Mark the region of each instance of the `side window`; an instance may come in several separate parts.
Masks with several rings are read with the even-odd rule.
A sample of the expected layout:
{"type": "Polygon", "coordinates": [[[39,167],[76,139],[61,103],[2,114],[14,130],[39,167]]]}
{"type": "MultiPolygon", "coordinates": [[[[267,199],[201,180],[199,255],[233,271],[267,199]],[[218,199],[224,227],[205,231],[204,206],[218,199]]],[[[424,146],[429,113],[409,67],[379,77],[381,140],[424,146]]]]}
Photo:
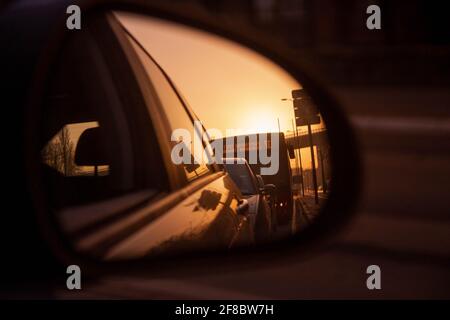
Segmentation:
{"type": "Polygon", "coordinates": [[[86,163],[80,163],[81,159],[80,148],[78,148],[77,159],[75,157],[75,153],[78,147],[82,145],[84,140],[79,144],[81,138],[96,130],[99,126],[98,121],[92,121],[90,122],[71,123],[65,125],[58,132],[46,145],[42,150],[42,159],[45,164],[62,175],[67,177],[74,176],[104,176],[109,175],[109,166],[106,162],[102,164],[101,162],[90,162],[88,159],[86,163]]]}
{"type": "MultiPolygon", "coordinates": [[[[167,118],[172,132],[178,129],[184,129],[190,132],[191,138],[189,142],[186,142],[186,148],[190,153],[191,163],[182,163],[188,181],[194,180],[198,177],[210,172],[207,164],[207,159],[203,152],[203,147],[194,147],[195,134],[198,138],[198,133],[194,130],[194,125],[190,117],[172,86],[166,77],[160,69],[136,41],[131,36],[127,35],[132,46],[135,50],[152,83],[154,86],[167,118]]],[[[172,145],[183,143],[183,138],[180,136],[177,141],[173,141],[172,145]]],[[[172,133],[166,139],[171,140],[172,133]]],[[[201,146],[201,138],[200,143],[201,146]]]]}
{"type": "MultiPolygon", "coordinates": [[[[158,183],[144,182],[142,177],[146,175],[138,166],[131,138],[131,132],[120,96],[111,74],[104,74],[111,72],[103,58],[98,56],[98,48],[93,43],[93,38],[82,32],[70,38],[56,66],[53,77],[49,85],[43,110],[39,139],[39,144],[42,178],[50,207],[56,212],[66,208],[93,204],[143,189],[160,190],[158,183]]],[[[157,181],[157,175],[153,174],[153,179],[157,181]]]]}

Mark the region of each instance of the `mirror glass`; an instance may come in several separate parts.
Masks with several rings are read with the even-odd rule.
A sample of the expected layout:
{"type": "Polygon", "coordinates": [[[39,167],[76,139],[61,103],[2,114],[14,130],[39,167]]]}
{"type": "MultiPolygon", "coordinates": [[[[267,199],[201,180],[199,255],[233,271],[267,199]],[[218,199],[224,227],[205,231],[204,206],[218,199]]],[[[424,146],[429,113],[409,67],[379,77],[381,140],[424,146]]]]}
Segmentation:
{"type": "Polygon", "coordinates": [[[332,172],[327,130],[320,111],[305,89],[286,71],[255,51],[227,39],[185,26],[134,13],[122,12],[107,12],[86,21],[81,30],[70,36],[64,44],[61,56],[55,65],[46,95],[40,132],[42,181],[47,208],[75,250],[102,260],[110,261],[211,251],[230,250],[245,246],[256,246],[285,239],[302,231],[314,222],[329,195],[332,172]]]}

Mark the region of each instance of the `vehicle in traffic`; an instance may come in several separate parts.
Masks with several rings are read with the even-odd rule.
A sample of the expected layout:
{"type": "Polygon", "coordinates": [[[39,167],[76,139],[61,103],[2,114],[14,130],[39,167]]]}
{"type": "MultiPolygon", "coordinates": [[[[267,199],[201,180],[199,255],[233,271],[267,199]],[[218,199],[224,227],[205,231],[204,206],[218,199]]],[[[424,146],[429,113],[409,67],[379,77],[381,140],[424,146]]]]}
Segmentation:
{"type": "Polygon", "coordinates": [[[240,190],[244,198],[248,201],[249,207],[248,218],[250,219],[256,243],[257,242],[263,242],[269,240],[270,236],[276,225],[275,214],[272,210],[270,199],[270,194],[274,192],[275,186],[271,185],[265,185],[260,182],[254,174],[246,160],[242,158],[223,158],[223,165],[224,169],[231,177],[240,190]]]}
{"type": "Polygon", "coordinates": [[[219,141],[223,148],[223,154],[227,157],[236,157],[239,153],[246,159],[253,172],[260,174],[266,183],[272,184],[276,187],[272,197],[276,215],[277,224],[282,225],[286,225],[292,223],[292,218],[295,213],[295,206],[294,202],[292,174],[290,162],[290,152],[283,133],[273,132],[271,133],[265,133],[267,143],[261,143],[261,134],[250,134],[223,138],[219,141]],[[251,161],[250,156],[251,152],[271,154],[273,142],[272,139],[276,139],[278,144],[278,157],[271,157],[278,160],[278,169],[275,174],[264,174],[261,169],[271,166],[273,164],[263,164],[260,158],[256,158],[256,161],[251,161]],[[233,147],[228,147],[232,141],[233,147]]]}

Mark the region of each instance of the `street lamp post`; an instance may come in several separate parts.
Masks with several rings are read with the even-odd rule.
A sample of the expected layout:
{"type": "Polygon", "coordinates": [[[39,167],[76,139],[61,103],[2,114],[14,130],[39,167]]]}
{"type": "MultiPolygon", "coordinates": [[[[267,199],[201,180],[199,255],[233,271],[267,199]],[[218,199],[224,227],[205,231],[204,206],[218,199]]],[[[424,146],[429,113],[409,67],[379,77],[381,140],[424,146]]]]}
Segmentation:
{"type": "Polygon", "coordinates": [[[312,171],[313,184],[314,188],[315,203],[317,204],[319,203],[318,199],[318,195],[317,176],[315,164],[314,148],[312,138],[311,123],[310,125],[309,120],[307,125],[308,127],[308,132],[310,149],[311,153],[312,171]]]}
{"type": "Polygon", "coordinates": [[[307,126],[308,130],[308,137],[310,148],[311,156],[312,172],[312,176],[314,191],[315,203],[319,205],[318,193],[317,176],[315,164],[314,145],[313,146],[311,124],[315,124],[320,123],[320,117],[317,111],[313,106],[313,104],[308,94],[302,89],[298,89],[296,90],[292,90],[292,99],[287,99],[285,98],[281,101],[291,101],[293,102],[295,117],[296,115],[296,127],[301,126],[307,126]]]}
{"type": "MultiPolygon", "coordinates": [[[[298,133],[298,129],[295,125],[295,121],[293,120],[292,119],[292,124],[294,137],[296,142],[295,142],[297,146],[297,152],[299,156],[297,162],[297,157],[296,160],[297,168],[297,173],[300,177],[300,180],[302,192],[302,196],[304,196],[304,185],[303,174],[302,161],[301,154],[300,143],[298,133]],[[301,171],[298,172],[298,169],[299,170],[301,171]]],[[[295,149],[294,147],[294,155],[295,153],[296,147],[295,149]]]]}
{"type": "Polygon", "coordinates": [[[320,149],[317,145],[317,150],[318,156],[320,160],[320,164],[321,172],[322,179],[323,193],[327,193],[327,186],[325,174],[324,162],[322,148],[321,146],[320,149]]]}

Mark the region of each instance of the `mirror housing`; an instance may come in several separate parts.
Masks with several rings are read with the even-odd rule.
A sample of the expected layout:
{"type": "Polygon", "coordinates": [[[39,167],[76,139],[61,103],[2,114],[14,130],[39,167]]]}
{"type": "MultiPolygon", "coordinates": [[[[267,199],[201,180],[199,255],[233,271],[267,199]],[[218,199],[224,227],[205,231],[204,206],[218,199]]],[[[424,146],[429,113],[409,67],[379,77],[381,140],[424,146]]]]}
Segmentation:
{"type": "MultiPolygon", "coordinates": [[[[306,65],[302,64],[296,56],[282,50],[283,46],[268,42],[242,30],[234,30],[223,26],[208,18],[189,14],[185,11],[170,10],[161,6],[143,3],[130,8],[168,21],[181,23],[187,26],[196,27],[213,34],[219,35],[247,46],[252,49],[267,56],[290,72],[294,77],[302,82],[320,106],[330,133],[330,142],[332,146],[334,175],[332,187],[333,191],[324,212],[307,231],[295,239],[292,244],[302,241],[310,243],[314,240],[321,240],[335,233],[352,217],[354,200],[358,197],[358,183],[359,161],[354,135],[347,119],[337,103],[319,83],[313,78],[306,65]],[[333,152],[341,146],[346,152],[333,152]],[[346,198],[344,191],[355,196],[346,198]]],[[[98,267],[104,270],[106,265],[84,259],[87,258],[68,247],[65,252],[61,252],[60,235],[56,232],[49,235],[49,242],[53,250],[61,257],[70,257],[98,267]]],[[[43,71],[34,79],[36,83],[43,83],[48,76],[46,70],[50,68],[43,62],[39,61],[39,65],[43,71]]],[[[38,206],[40,220],[45,227],[51,223],[44,206],[38,206]]],[[[39,145],[34,134],[36,125],[29,125],[27,131],[31,137],[29,145],[39,145]]],[[[56,57],[56,53],[49,54],[42,54],[48,61],[56,57]]],[[[238,208],[238,212],[245,212],[246,205],[244,200],[238,208]]],[[[25,159],[34,159],[34,149],[30,148],[29,155],[25,159]]],[[[34,88],[35,94],[39,99],[43,95],[39,89],[34,88]]],[[[247,263],[249,252],[242,256],[242,263],[247,263]]],[[[38,118],[31,116],[38,112],[33,109],[29,113],[29,119],[38,118]]],[[[36,198],[44,197],[38,189],[36,198]]],[[[270,189],[275,185],[265,186],[263,182],[262,187],[270,189]]],[[[283,244],[283,249],[288,250],[289,245],[283,244]]],[[[231,267],[236,268],[237,257],[231,267]]],[[[173,264],[168,263],[164,265],[169,267],[173,264]]],[[[32,162],[30,168],[36,167],[32,162]]],[[[62,36],[56,39],[61,42],[62,36]]],[[[38,104],[32,103],[33,108],[38,104]]],[[[161,261],[158,266],[165,264],[161,261]]],[[[35,177],[34,173],[29,175],[35,177]]]]}
{"type": "Polygon", "coordinates": [[[84,130],[81,135],[75,151],[75,164],[78,166],[100,166],[109,164],[108,158],[102,147],[101,131],[100,127],[95,127],[84,130]]]}

